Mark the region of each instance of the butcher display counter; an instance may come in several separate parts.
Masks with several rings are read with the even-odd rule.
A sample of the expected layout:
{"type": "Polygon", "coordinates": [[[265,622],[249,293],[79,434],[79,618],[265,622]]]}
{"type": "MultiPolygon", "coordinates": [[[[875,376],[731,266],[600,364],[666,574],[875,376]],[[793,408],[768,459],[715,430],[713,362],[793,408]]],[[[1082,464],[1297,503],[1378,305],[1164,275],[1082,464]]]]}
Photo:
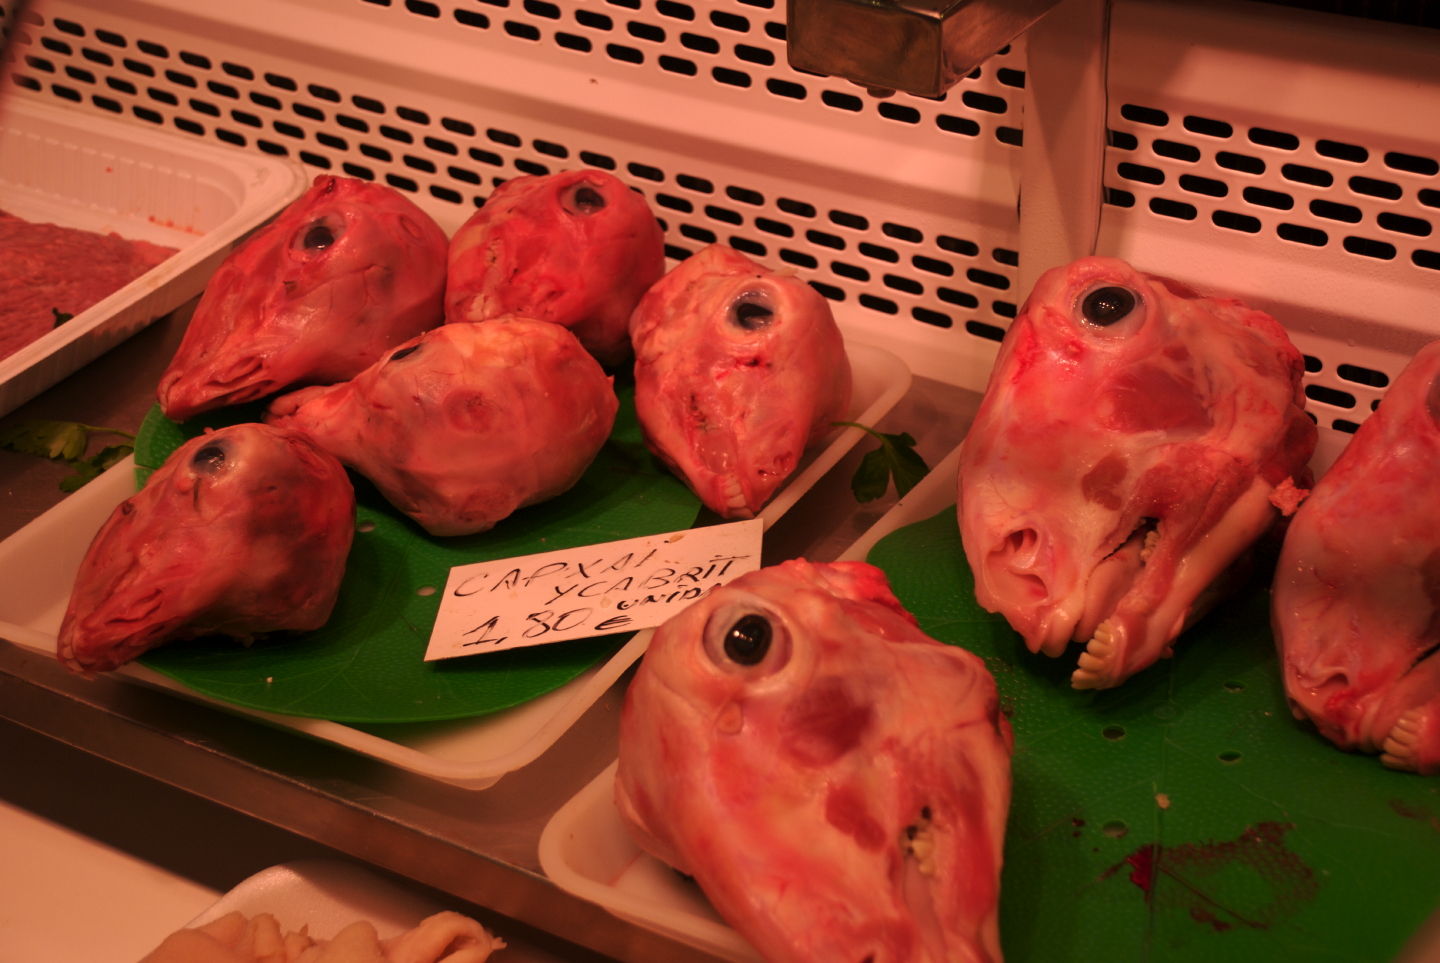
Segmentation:
{"type": "MultiPolygon", "coordinates": [[[[965,577],[954,526],[956,449],[974,418],[1003,337],[1044,270],[1098,253],[1272,314],[1303,357],[1305,408],[1319,432],[1313,470],[1326,471],[1416,351],[1439,335],[1440,45],[1424,10],[1407,20],[1391,5],[1157,0],[1017,2],[986,26],[1006,35],[952,43],[988,5],[804,4],[809,26],[918,15],[939,43],[918,64],[876,43],[844,52],[822,32],[794,37],[781,0],[299,0],[229,4],[150,0],[5,0],[9,85],[0,106],[0,205],[32,219],[57,218],[48,202],[68,194],[180,253],[141,301],[64,321],[0,373],[0,431],[47,418],[156,437],[155,393],[209,274],[232,245],[324,173],[379,182],[407,195],[450,234],[507,179],[583,168],[610,173],[643,195],[659,219],[670,266],[717,242],[807,281],[832,304],[858,377],[856,418],[883,433],[908,433],[934,473],[904,499],[856,500],[851,481],[875,439],[838,429],[767,518],[763,560],[873,558],[926,625],[949,631],[964,594],[928,584],[965,577]],[[15,174],[17,149],[68,151],[64,164],[32,158],[15,174]]],[[[678,875],[633,851],[609,803],[622,699],[645,635],[518,707],[451,719],[354,721],[246,702],[140,664],[91,680],[71,674],[38,642],[54,630],[82,544],[136,481],[128,460],[66,495],[68,466],[0,450],[0,541],[12,644],[0,645],[1,794],[14,805],[76,826],[222,894],[253,872],[318,857],[378,873],[387,893],[470,909],[529,959],[749,960],[754,954],[678,875]]],[[[1200,630],[1219,638],[1214,660],[1190,651],[1092,702],[1078,702],[1028,661],[1000,683],[1059,715],[1017,713],[1017,782],[1001,907],[1009,957],[1037,955],[1352,959],[1394,955],[1413,940],[1435,903],[1440,788],[1331,749],[1288,716],[1270,653],[1263,587],[1253,583],[1235,613],[1200,630]]],[[[1023,658],[1019,640],[985,628],[984,639],[1012,642],[991,668],[1023,658]]]]}
{"type": "MultiPolygon", "coordinates": [[[[65,670],[56,659],[7,645],[0,652],[0,713],[10,724],[3,729],[5,758],[29,761],[29,766],[6,765],[3,794],[66,820],[77,820],[73,804],[55,801],[79,795],[112,812],[99,830],[163,861],[176,851],[219,851],[213,868],[182,861],[213,888],[227,889],[267,859],[341,855],[511,918],[490,923],[499,935],[544,947],[546,932],[574,942],[555,959],[589,959],[578,947],[625,960],[700,959],[703,955],[560,890],[539,871],[538,840],[551,815],[614,759],[622,682],[608,688],[539,759],[481,791],[458,787],[317,741],[121,679],[82,679],[65,670]],[[256,855],[229,852],[232,842],[192,815],[195,803],[142,788],[110,763],[285,831],[270,837],[250,829],[232,830],[256,855]],[[55,766],[55,774],[87,781],[45,791],[28,784],[50,779],[51,768],[24,729],[92,754],[108,764],[55,766]],[[144,829],[116,825],[118,812],[144,822],[144,829]],[[158,803],[173,808],[138,812],[137,803],[158,803]],[[236,875],[227,883],[218,878],[221,866],[236,875]]],[[[153,386],[177,343],[192,302],[0,420],[1,427],[43,418],[134,429],[154,403],[153,386]]],[[[766,558],[834,557],[894,502],[894,495],[861,506],[849,490],[858,450],[779,522],[765,543],[766,558]]],[[[949,386],[917,382],[879,428],[919,431],[918,449],[934,462],[954,445],[978,396],[949,386]]],[[[68,496],[59,487],[69,468],[31,456],[1,451],[3,535],[8,537],[68,496]]]]}

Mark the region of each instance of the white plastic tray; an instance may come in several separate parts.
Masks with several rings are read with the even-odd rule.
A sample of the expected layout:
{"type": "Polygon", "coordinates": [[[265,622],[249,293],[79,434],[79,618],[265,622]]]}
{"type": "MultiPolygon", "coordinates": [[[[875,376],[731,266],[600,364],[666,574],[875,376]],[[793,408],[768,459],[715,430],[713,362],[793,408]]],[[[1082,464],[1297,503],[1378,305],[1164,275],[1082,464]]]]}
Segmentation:
{"type": "MultiPolygon", "coordinates": [[[[285,932],[306,928],[311,937],[327,941],[351,923],[361,919],[371,921],[382,941],[414,927],[428,916],[450,908],[469,915],[471,910],[445,905],[424,894],[397,884],[358,865],[339,860],[317,858],[291,861],[270,867],[243,880],[187,925],[187,929],[201,926],[234,911],[250,917],[263,913],[272,914],[285,932]]],[[[491,958],[499,963],[564,963],[556,954],[527,944],[505,932],[503,921],[478,920],[508,945],[491,958]]]]}
{"type": "Polygon", "coordinates": [[[305,171],[292,161],[217,146],[65,108],[9,90],[0,109],[0,209],[28,220],[122,236],[177,248],[177,254],[0,362],[0,415],[8,412],[196,295],[233,245],[269,216],[299,195],[306,183],[305,171]]]}
{"type": "Polygon", "coordinates": [[[563,890],[596,904],[619,917],[721,958],[739,963],[761,963],[762,959],[749,943],[718,916],[697,885],[642,851],[632,840],[614,804],[614,782],[618,762],[612,763],[556,812],[543,831],[539,843],[539,858],[543,871],[563,890]]]}
{"type": "MultiPolygon", "coordinates": [[[[562,889],[602,907],[615,915],[722,958],[743,963],[756,963],[761,959],[751,946],[717,915],[698,887],[643,851],[632,840],[614,804],[614,779],[617,766],[614,762],[557,811],[543,831],[538,847],[542,870],[562,889]]],[[[955,501],[959,446],[842,555],[841,560],[863,560],[876,542],[895,530],[929,517],[955,501]]]]}
{"type": "Polygon", "coordinates": [[[285,931],[294,931],[306,926],[311,937],[328,940],[358,918],[372,921],[380,938],[386,939],[415,926],[424,918],[446,908],[415,892],[395,885],[384,878],[361,867],[338,860],[317,858],[293,861],[266,868],[239,883],[186,925],[186,929],[202,926],[235,911],[249,917],[267,913],[273,916],[285,931]]]}
{"type": "MultiPolygon", "coordinates": [[[[638,633],[613,656],[566,685],[521,706],[483,717],[447,722],[361,727],[241,708],[207,698],[139,664],[126,665],[113,674],[175,692],[332,743],[414,773],[467,788],[483,789],[538,757],[557,740],[644,651],[651,634],[647,631],[638,633]]],[[[0,544],[0,636],[22,647],[51,655],[77,570],[94,535],[119,502],[134,492],[132,462],[128,458],[0,544]]],[[[847,342],[854,375],[854,393],[849,420],[876,425],[907,391],[912,378],[906,365],[887,350],[847,342]]],[[[803,462],[795,475],[759,514],[768,529],[865,435],[859,428],[841,429],[803,462]]]]}

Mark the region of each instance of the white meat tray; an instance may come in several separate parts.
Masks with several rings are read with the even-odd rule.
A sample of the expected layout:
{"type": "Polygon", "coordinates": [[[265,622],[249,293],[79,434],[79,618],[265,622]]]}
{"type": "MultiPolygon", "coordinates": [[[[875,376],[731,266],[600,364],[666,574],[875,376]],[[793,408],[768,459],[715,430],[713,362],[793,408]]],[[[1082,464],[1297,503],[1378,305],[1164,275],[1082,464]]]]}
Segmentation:
{"type": "MultiPolygon", "coordinates": [[[[617,764],[613,762],[558,810],[543,830],[539,843],[539,858],[543,871],[562,889],[598,905],[617,916],[734,963],[761,963],[761,957],[738,933],[718,916],[697,885],[647,854],[633,842],[614,804],[614,783],[617,764]]],[[[894,531],[934,515],[955,500],[959,453],[957,446],[927,476],[839,557],[843,560],[863,561],[874,544],[894,531]]]]}
{"type": "Polygon", "coordinates": [[[489,918],[470,907],[443,902],[443,895],[426,893],[380,875],[360,865],[339,859],[310,858],[290,861],[263,869],[237,884],[187,925],[187,929],[202,926],[234,911],[250,917],[265,913],[272,915],[286,932],[306,928],[311,937],[329,941],[342,929],[360,918],[372,922],[380,939],[388,939],[419,924],[424,918],[447,909],[473,917],[507,945],[493,956],[494,963],[566,963],[566,959],[549,948],[532,944],[525,934],[517,936],[508,931],[506,917],[489,918]]]}
{"type": "Polygon", "coordinates": [[[445,908],[417,892],[400,887],[363,867],[339,860],[312,857],[271,866],[245,878],[185,926],[196,929],[236,911],[247,917],[270,913],[286,932],[306,927],[313,938],[329,940],[348,924],[363,918],[373,923],[380,939],[388,939],[418,924],[425,918],[445,908]]]}
{"type": "Polygon", "coordinates": [[[65,108],[17,91],[7,91],[0,105],[0,209],[25,219],[146,241],[178,249],[169,259],[0,362],[0,416],[10,411],[196,295],[236,242],[303,191],[307,175],[294,161],[236,150],[65,108]]]}
{"type": "MultiPolygon", "coordinates": [[[[341,746],[407,771],[465,788],[484,789],[538,757],[569,728],[642,653],[652,634],[642,630],[611,657],[560,688],[520,706],[482,717],[444,722],[379,726],[367,729],[339,723],[247,709],[212,700],[135,662],[112,674],[173,692],[341,746]]],[[[0,543],[0,636],[21,647],[52,656],[75,575],[92,538],[116,506],[134,491],[133,460],[128,458],[0,543]]],[[[855,382],[849,420],[868,425],[876,425],[909,389],[912,374],[904,362],[886,350],[855,342],[846,342],[855,382]]],[[[838,430],[804,460],[792,478],[759,514],[767,529],[865,436],[858,427],[838,430]]]]}

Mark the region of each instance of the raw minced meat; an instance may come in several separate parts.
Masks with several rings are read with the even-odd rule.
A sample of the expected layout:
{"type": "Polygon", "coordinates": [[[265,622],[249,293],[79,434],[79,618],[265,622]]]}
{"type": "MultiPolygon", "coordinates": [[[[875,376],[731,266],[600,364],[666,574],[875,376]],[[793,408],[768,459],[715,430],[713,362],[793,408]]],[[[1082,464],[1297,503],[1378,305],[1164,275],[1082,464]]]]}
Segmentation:
{"type": "Polygon", "coordinates": [[[0,211],[0,361],[54,328],[63,317],[76,315],[152,268],[176,252],[174,248],[56,225],[30,222],[0,211]]]}

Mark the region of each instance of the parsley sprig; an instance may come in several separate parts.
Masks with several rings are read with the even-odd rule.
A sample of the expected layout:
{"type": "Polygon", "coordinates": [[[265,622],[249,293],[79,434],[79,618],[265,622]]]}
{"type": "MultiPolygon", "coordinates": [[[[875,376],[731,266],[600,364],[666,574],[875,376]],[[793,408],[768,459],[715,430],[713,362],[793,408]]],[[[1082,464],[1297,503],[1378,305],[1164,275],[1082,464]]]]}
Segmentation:
{"type": "Polygon", "coordinates": [[[916,440],[907,433],[884,433],[865,425],[853,422],[835,422],[837,426],[859,428],[878,439],[881,445],[865,454],[851,480],[851,488],[858,502],[864,503],[875,500],[884,495],[893,479],[898,497],[903,497],[930,471],[924,460],[915,450],[916,440]]]}
{"type": "Polygon", "coordinates": [[[73,492],[131,453],[135,436],[123,430],[94,426],[76,422],[41,419],[34,419],[0,430],[0,449],[35,455],[66,464],[73,472],[61,479],[59,486],[63,491],[73,492]],[[107,445],[90,457],[85,455],[93,435],[113,435],[125,438],[129,442],[107,445]]]}

